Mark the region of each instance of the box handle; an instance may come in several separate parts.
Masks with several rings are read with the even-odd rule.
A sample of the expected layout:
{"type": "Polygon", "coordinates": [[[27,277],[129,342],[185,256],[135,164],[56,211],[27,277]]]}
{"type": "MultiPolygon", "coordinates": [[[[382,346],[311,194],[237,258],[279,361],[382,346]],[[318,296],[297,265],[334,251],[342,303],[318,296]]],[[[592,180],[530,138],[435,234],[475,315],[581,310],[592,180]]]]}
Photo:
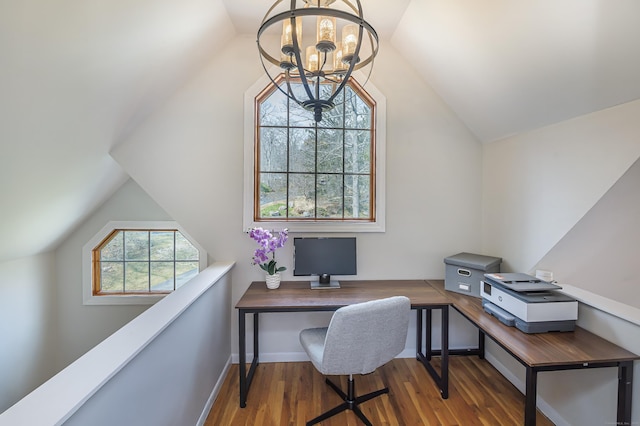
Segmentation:
{"type": "Polygon", "coordinates": [[[471,276],[471,272],[469,270],[461,269],[459,269],[461,268],[457,269],[457,273],[462,276],[468,277],[471,276]]]}

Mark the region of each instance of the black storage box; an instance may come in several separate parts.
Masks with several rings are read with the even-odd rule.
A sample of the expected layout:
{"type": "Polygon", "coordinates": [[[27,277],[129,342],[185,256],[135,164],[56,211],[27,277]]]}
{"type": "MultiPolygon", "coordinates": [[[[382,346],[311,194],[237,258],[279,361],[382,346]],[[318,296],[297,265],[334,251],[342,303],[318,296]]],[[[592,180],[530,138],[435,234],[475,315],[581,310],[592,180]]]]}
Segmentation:
{"type": "Polygon", "coordinates": [[[485,273],[489,273],[500,272],[501,258],[463,252],[443,259],[446,265],[445,284],[445,289],[448,290],[481,298],[480,288],[485,273]]]}

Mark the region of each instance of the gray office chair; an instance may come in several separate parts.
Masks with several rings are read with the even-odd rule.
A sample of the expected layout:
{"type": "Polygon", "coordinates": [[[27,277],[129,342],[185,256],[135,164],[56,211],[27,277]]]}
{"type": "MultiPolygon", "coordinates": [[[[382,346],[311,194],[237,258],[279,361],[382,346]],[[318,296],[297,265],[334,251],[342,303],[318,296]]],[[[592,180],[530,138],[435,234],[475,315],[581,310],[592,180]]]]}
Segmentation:
{"type": "Polygon", "coordinates": [[[307,422],[307,426],[316,424],[350,408],[366,425],[372,425],[357,405],[390,391],[387,387],[356,398],[353,374],[368,374],[391,360],[404,349],[408,329],[410,305],[410,300],[402,295],[389,298],[345,306],[335,312],[327,328],[314,328],[302,330],[300,334],[300,341],[316,369],[324,375],[349,375],[347,394],[327,378],[326,383],[344,399],[344,403],[307,422]]]}

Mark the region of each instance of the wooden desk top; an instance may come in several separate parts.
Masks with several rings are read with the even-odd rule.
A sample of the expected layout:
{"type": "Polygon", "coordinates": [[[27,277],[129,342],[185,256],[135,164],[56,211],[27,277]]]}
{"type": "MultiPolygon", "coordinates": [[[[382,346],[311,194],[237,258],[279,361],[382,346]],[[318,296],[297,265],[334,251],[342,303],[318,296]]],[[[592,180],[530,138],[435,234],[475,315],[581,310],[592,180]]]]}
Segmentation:
{"type": "Polygon", "coordinates": [[[613,362],[639,360],[639,356],[596,335],[577,326],[573,332],[556,332],[529,334],[522,332],[516,328],[507,326],[501,323],[494,317],[486,313],[482,307],[481,299],[445,290],[443,280],[427,280],[431,285],[452,301],[454,307],[478,327],[527,365],[537,367],[559,365],[569,365],[600,362],[613,362]]]}
{"type": "Polygon", "coordinates": [[[337,289],[310,289],[309,281],[283,281],[278,289],[272,290],[267,289],[264,282],[253,282],[236,305],[236,309],[257,310],[264,312],[273,311],[306,311],[333,310],[346,305],[400,295],[407,296],[411,301],[412,308],[450,305],[452,303],[449,298],[423,280],[364,280],[352,281],[340,280],[341,288],[337,289]]]}

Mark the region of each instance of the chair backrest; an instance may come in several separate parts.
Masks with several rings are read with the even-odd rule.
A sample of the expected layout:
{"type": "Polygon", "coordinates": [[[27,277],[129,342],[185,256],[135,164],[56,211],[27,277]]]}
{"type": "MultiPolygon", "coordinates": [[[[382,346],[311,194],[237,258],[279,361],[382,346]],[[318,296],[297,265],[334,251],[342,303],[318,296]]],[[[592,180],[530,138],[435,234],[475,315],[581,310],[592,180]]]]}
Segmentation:
{"type": "Polygon", "coordinates": [[[367,374],[391,360],[404,349],[408,330],[410,307],[410,300],[404,296],[395,296],[389,298],[354,304],[338,309],[333,315],[326,334],[322,363],[323,369],[323,374],[335,375],[358,374],[367,374]]]}

